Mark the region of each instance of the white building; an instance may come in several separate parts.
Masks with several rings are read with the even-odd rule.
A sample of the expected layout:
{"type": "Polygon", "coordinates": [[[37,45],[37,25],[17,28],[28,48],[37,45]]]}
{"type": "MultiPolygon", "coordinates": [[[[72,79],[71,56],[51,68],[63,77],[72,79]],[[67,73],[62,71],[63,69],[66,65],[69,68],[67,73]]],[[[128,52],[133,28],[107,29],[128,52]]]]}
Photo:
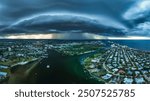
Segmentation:
{"type": "Polygon", "coordinates": [[[124,81],[122,81],[126,84],[132,84],[133,80],[132,78],[124,78],[124,81]]]}

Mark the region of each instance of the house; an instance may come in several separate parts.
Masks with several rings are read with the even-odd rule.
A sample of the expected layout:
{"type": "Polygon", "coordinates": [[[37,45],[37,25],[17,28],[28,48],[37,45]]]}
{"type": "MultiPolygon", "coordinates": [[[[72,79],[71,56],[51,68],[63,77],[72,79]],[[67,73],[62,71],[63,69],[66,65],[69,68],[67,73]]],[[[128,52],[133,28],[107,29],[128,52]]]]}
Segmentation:
{"type": "Polygon", "coordinates": [[[135,78],[135,82],[138,84],[141,84],[145,82],[144,78],[142,77],[137,77],[139,78],[135,78]]]}
{"type": "Polygon", "coordinates": [[[115,68],[111,70],[114,72],[118,72],[118,70],[119,69],[115,68]]]}
{"type": "Polygon", "coordinates": [[[95,68],[94,69],[90,69],[88,70],[92,73],[101,71],[99,69],[95,68]]]}
{"type": "Polygon", "coordinates": [[[135,71],[135,74],[138,75],[141,73],[139,71],[135,71]]]}
{"type": "Polygon", "coordinates": [[[113,76],[111,74],[107,74],[101,77],[106,80],[107,80],[111,78],[113,76]]]}
{"type": "Polygon", "coordinates": [[[10,68],[8,66],[0,65],[0,69],[5,69],[10,68]]]}
{"type": "Polygon", "coordinates": [[[124,81],[122,81],[126,84],[132,84],[133,80],[132,78],[124,78],[124,81]]]}
{"type": "Polygon", "coordinates": [[[130,70],[128,70],[127,73],[128,75],[132,75],[134,73],[130,70]]]}
{"type": "Polygon", "coordinates": [[[7,75],[7,73],[5,72],[0,72],[0,79],[2,79],[6,77],[7,75]]]}
{"type": "Polygon", "coordinates": [[[121,69],[117,72],[119,72],[119,74],[125,74],[125,71],[121,69]]]}
{"type": "Polygon", "coordinates": [[[91,62],[96,63],[100,62],[99,61],[99,59],[92,59],[91,62]]]}
{"type": "Polygon", "coordinates": [[[96,67],[94,66],[96,65],[92,64],[88,67],[92,69],[96,67]]]}

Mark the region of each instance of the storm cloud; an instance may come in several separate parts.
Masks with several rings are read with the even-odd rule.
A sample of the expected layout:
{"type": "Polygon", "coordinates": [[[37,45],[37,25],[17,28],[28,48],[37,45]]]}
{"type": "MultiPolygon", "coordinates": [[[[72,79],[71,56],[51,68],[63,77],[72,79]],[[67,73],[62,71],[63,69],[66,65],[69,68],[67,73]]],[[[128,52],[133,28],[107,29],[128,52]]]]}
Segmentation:
{"type": "Polygon", "coordinates": [[[1,35],[13,33],[49,33],[54,32],[61,33],[61,32],[65,33],[68,31],[74,33],[91,33],[104,35],[121,36],[127,35],[128,36],[145,36],[149,37],[150,35],[148,32],[149,30],[148,28],[144,28],[150,26],[149,22],[150,20],[149,16],[150,14],[150,2],[147,0],[91,0],[12,0],[0,0],[0,33],[1,35]]]}

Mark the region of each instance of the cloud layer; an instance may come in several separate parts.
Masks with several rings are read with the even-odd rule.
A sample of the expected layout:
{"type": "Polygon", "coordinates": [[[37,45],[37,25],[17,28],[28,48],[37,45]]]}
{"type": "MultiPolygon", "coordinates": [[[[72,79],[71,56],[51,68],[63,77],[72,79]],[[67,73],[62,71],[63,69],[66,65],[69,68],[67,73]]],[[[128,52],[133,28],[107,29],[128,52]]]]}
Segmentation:
{"type": "Polygon", "coordinates": [[[110,0],[96,0],[12,0],[14,1],[6,0],[1,0],[0,3],[0,35],[13,34],[28,33],[26,34],[33,33],[57,33],[55,34],[62,33],[81,33],[79,34],[86,33],[91,33],[106,36],[113,36],[115,37],[120,36],[124,37],[125,36],[133,36],[150,37],[150,28],[149,30],[150,24],[150,1],[148,0],[110,0]]]}

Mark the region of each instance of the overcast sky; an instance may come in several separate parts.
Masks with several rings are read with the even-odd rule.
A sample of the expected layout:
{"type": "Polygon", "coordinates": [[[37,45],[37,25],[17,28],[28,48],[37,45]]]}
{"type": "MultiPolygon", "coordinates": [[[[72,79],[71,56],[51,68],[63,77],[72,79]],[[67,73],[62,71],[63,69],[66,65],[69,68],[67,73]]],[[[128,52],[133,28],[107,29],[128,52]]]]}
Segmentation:
{"type": "Polygon", "coordinates": [[[85,17],[91,19],[95,19],[100,21],[98,22],[103,25],[120,29],[123,29],[127,31],[126,35],[131,36],[129,35],[136,36],[144,36],[149,37],[150,35],[150,0],[0,0],[0,31],[6,28],[7,27],[13,26],[14,24],[33,19],[41,15],[53,15],[57,14],[57,17],[59,14],[64,15],[62,14],[70,16],[69,15],[85,17]]]}
{"type": "Polygon", "coordinates": [[[112,17],[117,19],[121,19],[121,15],[133,4],[136,3],[133,1],[139,1],[137,0],[98,0],[12,0],[0,0],[0,20],[1,24],[5,24],[9,23],[9,24],[14,22],[20,19],[34,15],[43,13],[58,12],[67,12],[83,14],[92,15],[98,16],[98,17],[103,15],[106,16],[112,17]]]}

